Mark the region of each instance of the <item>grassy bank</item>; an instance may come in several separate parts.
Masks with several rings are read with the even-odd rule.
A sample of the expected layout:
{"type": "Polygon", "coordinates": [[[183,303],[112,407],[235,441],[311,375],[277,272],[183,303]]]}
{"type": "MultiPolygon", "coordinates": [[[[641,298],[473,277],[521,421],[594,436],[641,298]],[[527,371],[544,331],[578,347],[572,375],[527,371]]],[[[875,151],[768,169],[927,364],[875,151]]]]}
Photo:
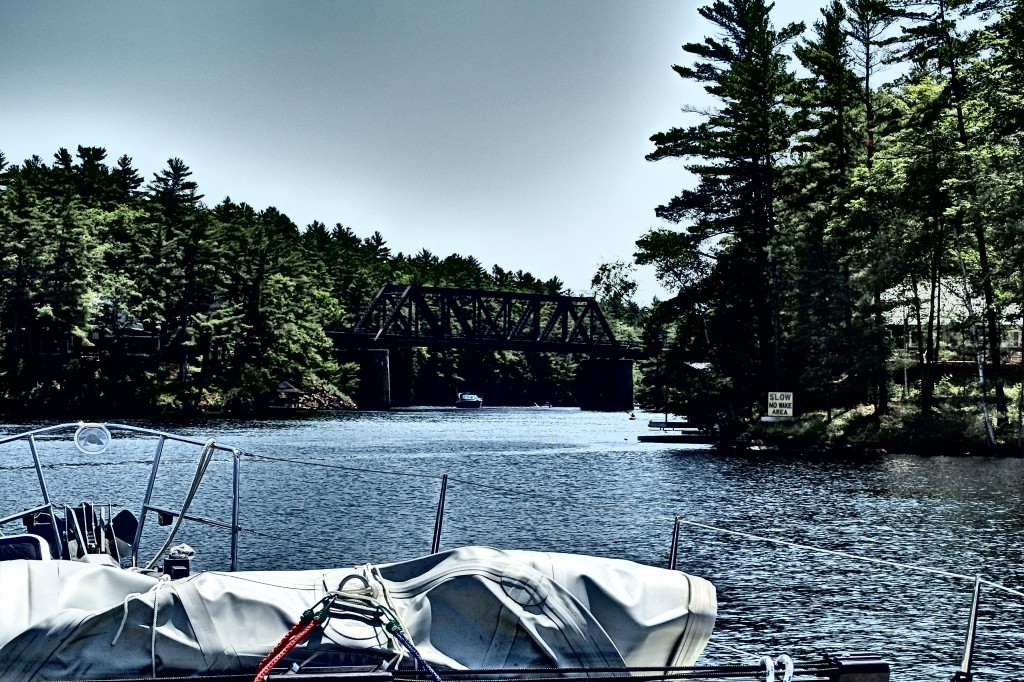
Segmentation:
{"type": "Polygon", "coordinates": [[[821,450],[838,450],[902,452],[943,455],[983,455],[1022,456],[1019,397],[1020,385],[1007,388],[1008,409],[1005,414],[999,413],[990,398],[988,402],[988,412],[996,442],[990,443],[981,398],[970,386],[949,386],[936,398],[934,407],[927,413],[923,413],[913,395],[892,402],[885,413],[877,415],[873,406],[867,405],[832,412],[831,420],[825,411],[804,412],[790,422],[763,423],[755,420],[740,439],[774,448],[821,450]]]}

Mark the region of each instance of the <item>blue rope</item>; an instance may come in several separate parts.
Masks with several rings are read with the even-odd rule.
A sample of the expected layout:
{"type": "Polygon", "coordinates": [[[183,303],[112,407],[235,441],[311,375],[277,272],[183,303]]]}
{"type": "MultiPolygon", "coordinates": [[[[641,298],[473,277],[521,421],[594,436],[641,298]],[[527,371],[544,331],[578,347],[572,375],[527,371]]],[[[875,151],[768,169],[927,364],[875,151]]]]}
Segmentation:
{"type": "Polygon", "coordinates": [[[403,634],[400,627],[395,621],[388,624],[387,628],[409,651],[418,663],[430,676],[434,682],[443,682],[439,675],[427,664],[410,640],[403,634]]]}

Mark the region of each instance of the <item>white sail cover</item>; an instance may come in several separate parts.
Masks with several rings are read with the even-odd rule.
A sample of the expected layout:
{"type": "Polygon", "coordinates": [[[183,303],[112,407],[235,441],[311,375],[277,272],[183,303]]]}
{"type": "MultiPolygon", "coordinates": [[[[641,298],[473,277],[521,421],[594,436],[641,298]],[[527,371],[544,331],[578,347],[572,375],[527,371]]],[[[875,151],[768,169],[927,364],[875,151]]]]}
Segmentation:
{"type": "MultiPolygon", "coordinates": [[[[254,672],[262,660],[306,611],[331,590],[369,585],[376,596],[392,610],[420,654],[430,665],[460,669],[545,667],[648,666],[693,665],[709,639],[716,615],[716,589],[704,579],[622,560],[563,554],[467,547],[404,562],[342,569],[265,572],[203,573],[179,580],[161,580],[115,567],[75,562],[15,560],[0,563],[0,682],[254,672]]],[[[357,615],[334,615],[287,660],[306,660],[316,651],[377,655],[390,659],[404,649],[382,629],[357,615]]]]}

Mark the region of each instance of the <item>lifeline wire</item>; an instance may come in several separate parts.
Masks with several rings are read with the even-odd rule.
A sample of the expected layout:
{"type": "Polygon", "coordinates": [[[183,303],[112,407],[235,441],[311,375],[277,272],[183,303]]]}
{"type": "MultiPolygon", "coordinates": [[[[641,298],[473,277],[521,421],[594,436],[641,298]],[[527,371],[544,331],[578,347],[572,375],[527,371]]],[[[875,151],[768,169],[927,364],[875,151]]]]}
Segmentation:
{"type": "MultiPolygon", "coordinates": [[[[974,575],[961,574],[943,570],[858,555],[839,550],[832,550],[719,527],[678,517],[680,523],[704,529],[813,552],[838,556],[850,559],[959,579],[978,580],[983,584],[1013,595],[1024,598],[1024,592],[974,575]]],[[[262,459],[369,473],[441,480],[442,476],[366,468],[352,467],[250,453],[242,453],[249,456],[262,459]]],[[[505,487],[479,483],[449,476],[448,480],[473,487],[501,492],[516,496],[527,494],[521,491],[505,487]]],[[[531,496],[565,502],[565,498],[532,490],[527,493],[531,496]]],[[[590,506],[614,506],[609,504],[603,505],[590,502],[590,506]]]]}
{"type": "Polygon", "coordinates": [[[749,652],[730,645],[725,644],[711,640],[706,643],[708,645],[724,649],[733,653],[736,653],[749,658],[760,659],[760,655],[749,652]]]}
{"type": "Polygon", "coordinates": [[[1024,592],[1019,591],[975,576],[957,573],[936,569],[858,555],[838,550],[830,550],[779,539],[770,538],[740,531],[736,531],[679,518],[679,522],[688,525],[756,540],[779,544],[793,548],[809,551],[828,554],[856,560],[880,564],[898,568],[906,569],[930,573],[947,577],[974,580],[979,579],[982,583],[1020,597],[1024,597],[1024,592]]]}
{"type": "Polygon", "coordinates": [[[240,454],[258,459],[290,463],[303,464],[341,470],[417,478],[433,479],[440,480],[441,477],[436,475],[384,470],[368,468],[355,467],[305,460],[260,454],[242,451],[240,454]]]}

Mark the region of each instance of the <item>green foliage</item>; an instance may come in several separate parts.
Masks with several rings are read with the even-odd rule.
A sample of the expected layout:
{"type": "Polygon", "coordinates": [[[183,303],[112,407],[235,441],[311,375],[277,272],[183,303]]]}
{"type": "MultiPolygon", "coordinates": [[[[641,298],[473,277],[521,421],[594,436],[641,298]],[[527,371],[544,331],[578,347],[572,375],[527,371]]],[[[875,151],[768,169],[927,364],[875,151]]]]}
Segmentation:
{"type": "MultiPolygon", "coordinates": [[[[718,106],[683,110],[701,116],[701,123],[655,135],[649,161],[681,156],[699,183],[654,211],[677,227],[652,229],[637,242],[636,262],[654,265],[659,279],[676,294],[651,314],[648,328],[664,342],[658,357],[711,367],[699,380],[660,372],[669,393],[697,391],[712,401],[726,400],[739,413],[757,414],[765,390],[794,390],[800,410],[822,415],[831,436],[881,434],[892,424],[927,425],[942,419],[960,432],[987,439],[986,414],[1004,439],[1010,412],[1004,389],[1007,324],[1020,328],[1024,299],[1024,176],[1021,172],[1024,101],[1023,21],[1019,3],[1005,3],[1000,14],[982,0],[907,2],[895,0],[833,0],[791,49],[803,68],[798,73],[788,67],[786,43],[802,32],[800,27],[772,28],[768,5],[754,0],[718,0],[701,9],[712,36],[683,47],[694,63],[671,68],[682,77],[704,87],[718,106]],[[948,361],[972,362],[981,356],[973,392],[951,409],[950,385],[939,380],[948,361]],[[878,78],[887,65],[898,76],[884,84],[878,78]]],[[[650,372],[641,391],[646,402],[658,402],[650,372]]]]}
{"type": "MultiPolygon", "coordinates": [[[[0,153],[0,392],[0,408],[145,412],[160,409],[183,411],[253,407],[283,380],[305,388],[309,407],[351,406],[359,382],[357,364],[337,355],[327,331],[351,328],[381,286],[402,281],[437,286],[562,294],[565,286],[555,277],[545,282],[524,271],[486,270],[475,257],[455,254],[442,258],[424,250],[412,256],[394,254],[378,232],[364,238],[339,223],[330,229],[317,220],[302,230],[273,206],[260,211],[227,198],[212,208],[205,206],[189,166],[175,157],[146,184],[125,155],[109,166],[102,147],[78,147],[76,156],[60,148],[49,166],[37,156],[11,167],[0,153]]],[[[573,403],[572,381],[577,359],[539,354],[417,350],[393,352],[396,400],[450,405],[458,388],[486,392],[489,404],[573,403]]],[[[623,295],[617,298],[612,324],[626,332],[638,320],[639,309],[623,295]]]]}
{"type": "Polygon", "coordinates": [[[696,305],[700,314],[680,316],[681,323],[700,325],[683,331],[679,339],[701,339],[701,344],[718,350],[710,359],[717,373],[729,380],[739,404],[748,403],[781,381],[778,349],[781,341],[779,261],[773,245],[778,227],[774,205],[780,165],[790,149],[795,126],[788,103],[794,92],[795,79],[786,66],[789,58],[782,50],[804,27],[795,23],[776,31],[769,18],[770,4],[757,0],[721,0],[699,10],[721,35],[682,47],[698,61],[692,66],[673,66],[680,76],[698,83],[721,104],[718,109],[698,112],[706,119],[700,124],[653,135],[655,150],[647,158],[653,161],[679,156],[690,161],[686,167],[700,182],[656,209],[656,215],[684,226],[678,236],[663,230],[653,231],[638,243],[638,263],[655,263],[666,284],[684,285],[678,298],[668,303],[679,311],[696,305]]]}

